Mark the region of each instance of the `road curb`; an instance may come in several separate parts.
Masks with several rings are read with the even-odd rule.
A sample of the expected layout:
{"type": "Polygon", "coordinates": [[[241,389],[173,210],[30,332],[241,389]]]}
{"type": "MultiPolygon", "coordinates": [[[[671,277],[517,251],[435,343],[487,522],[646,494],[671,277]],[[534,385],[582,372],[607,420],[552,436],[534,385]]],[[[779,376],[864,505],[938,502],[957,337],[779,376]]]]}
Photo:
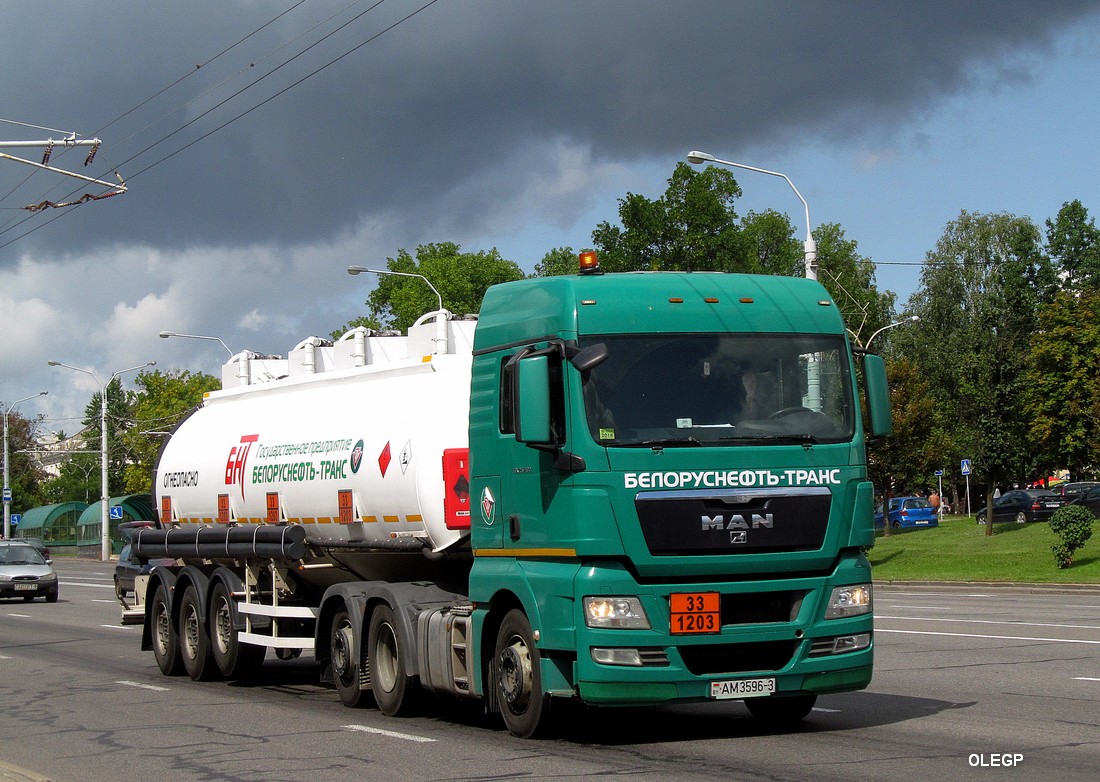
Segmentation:
{"type": "Polygon", "coordinates": [[[979,582],[939,581],[910,581],[874,580],[874,586],[891,587],[899,587],[915,589],[927,588],[968,590],[979,589],[1013,591],[1027,593],[1095,593],[1100,594],[1100,585],[1090,584],[1050,584],[1019,582],[979,582]]]}

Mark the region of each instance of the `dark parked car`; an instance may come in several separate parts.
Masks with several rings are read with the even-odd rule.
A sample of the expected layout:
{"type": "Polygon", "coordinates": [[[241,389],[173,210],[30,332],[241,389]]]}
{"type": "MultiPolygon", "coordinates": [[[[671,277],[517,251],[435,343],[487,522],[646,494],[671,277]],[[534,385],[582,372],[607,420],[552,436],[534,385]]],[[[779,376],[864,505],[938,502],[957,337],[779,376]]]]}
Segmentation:
{"type": "Polygon", "coordinates": [[[148,574],[155,567],[159,565],[176,565],[176,559],[155,559],[143,561],[133,555],[131,545],[127,544],[123,548],[116,566],[114,577],[115,593],[120,600],[135,589],[135,577],[139,574],[148,574]]]}
{"type": "Polygon", "coordinates": [[[38,597],[45,597],[48,602],[52,603],[58,600],[59,593],[57,576],[49,561],[35,547],[17,540],[2,540],[0,544],[0,597],[7,598],[20,597],[29,602],[38,597]]]}
{"type": "MultiPolygon", "coordinates": [[[[889,516],[891,527],[894,529],[938,526],[938,514],[926,497],[892,497],[889,502],[889,516]]],[[[882,528],[884,521],[883,507],[881,503],[876,509],[875,520],[875,528],[882,528]]]]}
{"type": "MultiPolygon", "coordinates": [[[[1017,523],[1025,523],[1037,521],[1048,521],[1055,511],[1065,504],[1060,496],[1049,490],[1032,489],[1028,490],[1011,490],[993,501],[993,522],[1015,521],[1017,523]]],[[[984,507],[978,511],[977,520],[978,524],[985,524],[988,516],[988,508],[984,507]]]]}
{"type": "Polygon", "coordinates": [[[1079,481],[1065,483],[1053,488],[1052,491],[1061,496],[1065,504],[1069,504],[1077,499],[1093,488],[1100,487],[1100,482],[1094,481],[1079,481]]]}
{"type": "Polygon", "coordinates": [[[1089,509],[1096,517],[1100,518],[1100,485],[1097,485],[1078,496],[1073,500],[1071,504],[1081,505],[1089,509]]]}
{"type": "Polygon", "coordinates": [[[25,543],[34,547],[42,554],[45,559],[50,560],[50,551],[41,538],[35,537],[15,537],[11,539],[14,542],[20,542],[25,543]]]}

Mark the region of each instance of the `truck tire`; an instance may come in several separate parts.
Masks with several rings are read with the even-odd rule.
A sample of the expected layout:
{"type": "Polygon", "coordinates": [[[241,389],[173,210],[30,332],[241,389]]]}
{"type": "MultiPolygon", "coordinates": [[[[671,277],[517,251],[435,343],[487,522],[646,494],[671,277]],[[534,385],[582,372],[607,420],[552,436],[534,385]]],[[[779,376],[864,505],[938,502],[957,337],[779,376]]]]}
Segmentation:
{"type": "Polygon", "coordinates": [[[180,605],[179,628],[179,647],[184,669],[193,680],[202,681],[212,679],[216,671],[206,619],[201,609],[197,590],[193,584],[186,588],[180,605]]]}
{"type": "Polygon", "coordinates": [[[368,636],[370,654],[368,655],[372,693],[379,710],[387,716],[399,716],[408,712],[412,704],[413,684],[407,673],[405,658],[406,651],[403,647],[393,610],[383,604],[372,612],[368,636]]]}
{"type": "Polygon", "coordinates": [[[817,695],[811,693],[788,697],[778,696],[772,696],[745,700],[744,702],[751,714],[758,720],[778,727],[799,721],[809,714],[816,702],[817,695]]]}
{"type": "Polygon", "coordinates": [[[541,728],[549,701],[542,691],[539,654],[528,618],[521,609],[513,609],[506,614],[498,630],[492,663],[493,677],[496,683],[498,703],[507,729],[518,738],[530,738],[541,728]]]}
{"type": "Polygon", "coordinates": [[[155,591],[150,611],[152,647],[157,664],[164,676],[176,676],[183,673],[183,665],[179,650],[179,638],[168,607],[167,588],[161,583],[155,591]]]}
{"type": "Polygon", "coordinates": [[[334,616],[330,636],[330,649],[333,680],[341,701],[347,707],[354,708],[363,707],[369,687],[363,686],[360,673],[363,662],[354,654],[355,647],[356,630],[350,614],[346,611],[341,611],[334,616]]]}
{"type": "Polygon", "coordinates": [[[211,649],[217,669],[225,677],[231,679],[249,678],[258,674],[266,654],[266,648],[240,642],[234,623],[236,612],[229,588],[222,582],[218,582],[212,591],[210,603],[208,625],[211,649]]]}

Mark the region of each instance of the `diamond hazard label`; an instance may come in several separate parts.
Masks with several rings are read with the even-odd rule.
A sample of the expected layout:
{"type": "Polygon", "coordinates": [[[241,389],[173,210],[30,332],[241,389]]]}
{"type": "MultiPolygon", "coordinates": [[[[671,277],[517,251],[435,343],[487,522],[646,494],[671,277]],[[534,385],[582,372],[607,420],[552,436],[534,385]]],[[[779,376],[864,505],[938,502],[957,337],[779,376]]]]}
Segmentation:
{"type": "Polygon", "coordinates": [[[378,458],[378,463],[382,476],[385,477],[387,471],[391,461],[391,447],[389,442],[387,442],[378,458]]]}

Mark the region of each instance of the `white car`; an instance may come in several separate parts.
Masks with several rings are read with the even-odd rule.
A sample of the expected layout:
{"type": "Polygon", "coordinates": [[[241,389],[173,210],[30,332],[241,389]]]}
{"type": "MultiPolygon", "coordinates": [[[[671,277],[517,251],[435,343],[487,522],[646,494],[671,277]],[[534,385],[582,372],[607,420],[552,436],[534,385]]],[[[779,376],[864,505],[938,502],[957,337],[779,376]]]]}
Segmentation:
{"type": "Polygon", "coordinates": [[[42,596],[50,603],[57,602],[59,594],[57,574],[51,566],[52,560],[47,559],[33,546],[16,540],[0,541],[0,598],[14,598],[21,597],[28,602],[42,596]]]}

